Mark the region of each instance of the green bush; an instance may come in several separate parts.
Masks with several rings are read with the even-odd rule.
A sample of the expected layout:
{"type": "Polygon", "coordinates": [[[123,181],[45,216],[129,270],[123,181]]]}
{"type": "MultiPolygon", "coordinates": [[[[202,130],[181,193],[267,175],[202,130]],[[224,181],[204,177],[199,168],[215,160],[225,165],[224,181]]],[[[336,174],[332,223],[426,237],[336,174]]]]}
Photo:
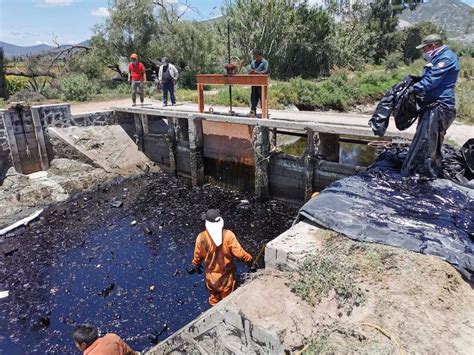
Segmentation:
{"type": "Polygon", "coordinates": [[[177,84],[180,88],[187,89],[196,89],[197,85],[196,74],[198,74],[198,70],[191,70],[189,71],[185,71],[181,73],[180,72],[179,78],[177,84]]]}
{"type": "Polygon", "coordinates": [[[399,68],[400,64],[402,64],[402,55],[398,52],[394,52],[390,54],[389,54],[385,60],[385,67],[386,71],[392,71],[398,68],[399,68]]]}
{"type": "Polygon", "coordinates": [[[7,75],[6,78],[7,86],[9,95],[11,96],[20,91],[28,89],[31,87],[30,84],[29,79],[25,77],[7,75]]]}
{"type": "Polygon", "coordinates": [[[91,99],[95,97],[99,92],[99,86],[95,82],[91,80],[84,74],[73,74],[65,77],[61,79],[60,88],[60,93],[61,99],[65,100],[80,101],[86,101],[91,99]]]}

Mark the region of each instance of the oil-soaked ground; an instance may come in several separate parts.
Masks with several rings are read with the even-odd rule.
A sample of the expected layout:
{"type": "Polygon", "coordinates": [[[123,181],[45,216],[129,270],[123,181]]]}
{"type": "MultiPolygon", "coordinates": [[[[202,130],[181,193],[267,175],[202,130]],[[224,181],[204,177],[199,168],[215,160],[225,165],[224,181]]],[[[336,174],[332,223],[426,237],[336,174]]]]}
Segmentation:
{"type": "MultiPolygon", "coordinates": [[[[137,351],[153,345],[149,335],[158,335],[161,341],[209,308],[202,275],[188,275],[185,270],[192,260],[195,237],[205,227],[199,215],[208,208],[220,208],[226,227],[234,231],[244,247],[255,256],[262,245],[289,228],[297,212],[297,207],[273,201],[259,204],[253,197],[210,186],[192,189],[188,181],[163,174],[156,174],[98,187],[95,192],[79,195],[67,203],[49,207],[38,221],[0,240],[0,291],[9,290],[9,297],[0,300],[0,353],[11,354],[45,353],[50,354],[78,353],[71,339],[71,333],[75,325],[86,322],[98,326],[102,332],[117,332],[137,351]]],[[[238,263],[239,276],[248,271],[246,264],[238,263]]]]}

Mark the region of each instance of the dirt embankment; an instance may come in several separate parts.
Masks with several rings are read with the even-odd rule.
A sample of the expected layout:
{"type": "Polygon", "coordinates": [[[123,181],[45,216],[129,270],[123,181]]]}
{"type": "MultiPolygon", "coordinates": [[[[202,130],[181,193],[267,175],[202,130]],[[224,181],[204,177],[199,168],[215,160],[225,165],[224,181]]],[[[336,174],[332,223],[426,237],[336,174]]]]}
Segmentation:
{"type": "Polygon", "coordinates": [[[323,249],[308,262],[295,272],[266,271],[244,289],[241,295],[232,299],[228,307],[239,312],[253,324],[273,331],[278,334],[285,348],[291,352],[316,353],[410,353],[472,354],[474,347],[474,287],[464,280],[452,266],[438,258],[419,254],[392,247],[351,241],[343,236],[330,232],[317,238],[324,238],[323,249]]]}

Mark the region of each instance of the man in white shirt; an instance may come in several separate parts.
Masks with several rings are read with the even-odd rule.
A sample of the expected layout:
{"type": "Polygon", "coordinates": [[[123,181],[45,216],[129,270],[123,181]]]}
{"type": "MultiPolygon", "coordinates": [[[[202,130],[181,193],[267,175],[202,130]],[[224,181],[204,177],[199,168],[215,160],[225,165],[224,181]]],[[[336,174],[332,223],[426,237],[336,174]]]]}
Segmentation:
{"type": "Polygon", "coordinates": [[[176,104],[175,94],[174,93],[174,89],[175,83],[178,77],[178,71],[174,65],[170,63],[167,57],[162,57],[162,64],[159,69],[159,74],[158,76],[159,84],[162,85],[163,99],[163,106],[167,106],[168,100],[168,91],[171,99],[171,104],[174,105],[176,104]]]}

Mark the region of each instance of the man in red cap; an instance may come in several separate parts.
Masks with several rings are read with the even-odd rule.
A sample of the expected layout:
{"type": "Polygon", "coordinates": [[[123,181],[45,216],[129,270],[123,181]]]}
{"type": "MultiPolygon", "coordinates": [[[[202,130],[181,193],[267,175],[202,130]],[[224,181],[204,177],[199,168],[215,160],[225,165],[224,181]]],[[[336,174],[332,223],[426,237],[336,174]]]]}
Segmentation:
{"type": "Polygon", "coordinates": [[[131,61],[129,64],[128,82],[131,83],[132,89],[132,98],[133,106],[136,106],[136,96],[138,92],[140,96],[140,101],[142,105],[144,102],[144,85],[146,81],[145,69],[144,64],[138,61],[138,57],[136,53],[132,53],[130,57],[131,61]]]}
{"type": "Polygon", "coordinates": [[[206,286],[210,294],[209,299],[209,303],[213,306],[234,291],[236,284],[236,268],[232,258],[235,257],[245,262],[249,263],[253,260],[252,256],[243,249],[237,239],[234,233],[227,229],[223,229],[224,223],[219,211],[215,209],[210,209],[200,217],[205,221],[206,230],[200,233],[196,240],[194,255],[192,262],[192,268],[187,271],[191,274],[195,272],[201,273],[201,260],[204,261],[206,269],[206,286]]]}

